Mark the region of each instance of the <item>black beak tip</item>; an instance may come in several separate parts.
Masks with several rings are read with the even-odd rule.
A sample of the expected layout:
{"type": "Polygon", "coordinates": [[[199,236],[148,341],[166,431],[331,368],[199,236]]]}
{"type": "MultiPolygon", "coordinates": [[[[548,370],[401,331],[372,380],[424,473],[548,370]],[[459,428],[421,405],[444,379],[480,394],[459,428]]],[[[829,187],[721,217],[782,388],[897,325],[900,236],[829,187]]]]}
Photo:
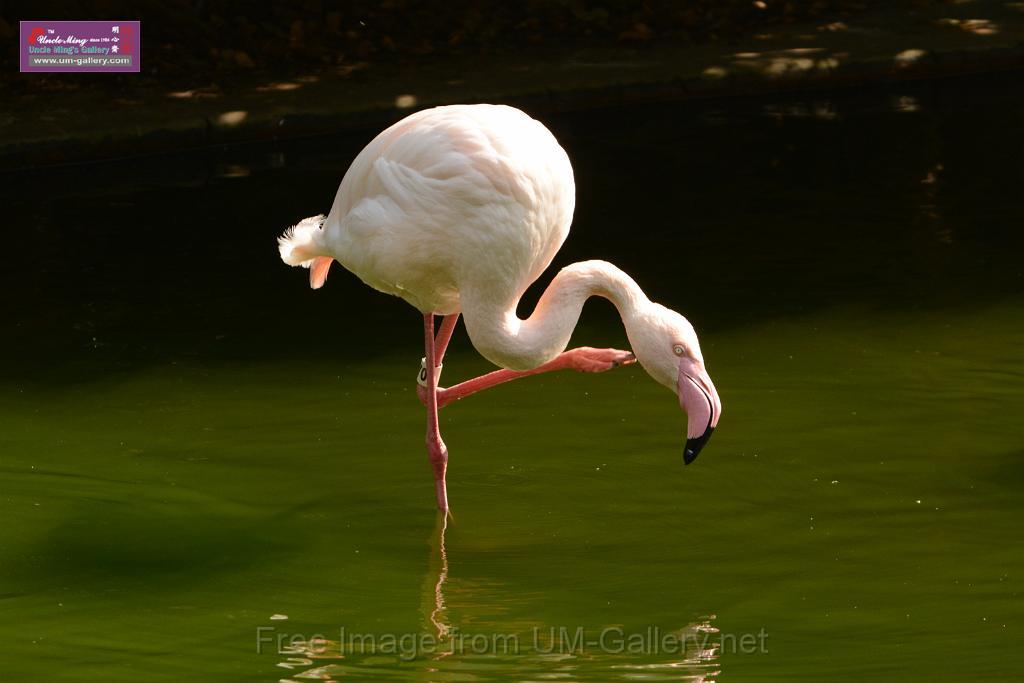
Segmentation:
{"type": "Polygon", "coordinates": [[[712,435],[714,428],[709,426],[702,436],[699,437],[687,439],[684,454],[684,464],[689,465],[695,460],[712,435]]]}

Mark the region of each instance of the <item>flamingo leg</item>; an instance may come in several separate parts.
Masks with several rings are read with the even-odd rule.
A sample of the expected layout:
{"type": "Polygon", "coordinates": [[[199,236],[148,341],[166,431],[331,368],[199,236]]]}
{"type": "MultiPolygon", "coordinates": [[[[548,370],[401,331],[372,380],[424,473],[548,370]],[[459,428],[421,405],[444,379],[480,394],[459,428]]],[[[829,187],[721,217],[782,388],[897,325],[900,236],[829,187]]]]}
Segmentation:
{"type": "MultiPolygon", "coordinates": [[[[440,434],[438,418],[437,375],[437,367],[438,360],[435,355],[434,318],[433,313],[426,313],[424,317],[425,367],[426,376],[424,389],[427,411],[426,442],[429,460],[434,473],[437,504],[442,513],[448,515],[448,505],[445,480],[448,457],[448,452],[440,434]]],[[[443,348],[447,346],[447,339],[443,339],[443,348]]],[[[442,323],[442,335],[447,325],[442,323]]],[[[448,338],[452,335],[449,327],[447,334],[448,338]]],[[[454,328],[454,319],[450,327],[454,328]]]]}
{"type": "MultiPolygon", "coordinates": [[[[601,372],[636,362],[636,358],[631,352],[614,349],[599,349],[588,347],[578,347],[564,352],[551,361],[531,370],[517,371],[501,369],[461,383],[449,388],[438,387],[431,392],[425,367],[421,372],[421,382],[417,388],[420,401],[429,408],[428,401],[432,393],[438,409],[460,399],[488,388],[527,376],[565,369],[571,369],[582,372],[601,372]]],[[[435,386],[439,379],[441,363],[459,317],[458,313],[445,316],[434,340],[434,378],[435,386]]]]}
{"type": "Polygon", "coordinates": [[[571,369],[582,372],[602,372],[624,365],[628,365],[636,362],[636,358],[631,352],[614,349],[598,349],[590,347],[579,347],[565,351],[547,363],[527,371],[514,371],[506,369],[500,369],[460,383],[448,388],[437,388],[434,399],[439,409],[451,403],[478,392],[510,381],[538,374],[566,369],[571,369]]]}
{"type": "Polygon", "coordinates": [[[435,359],[436,365],[440,365],[443,361],[444,356],[460,314],[455,314],[447,315],[443,317],[442,323],[435,340],[435,359]]]}

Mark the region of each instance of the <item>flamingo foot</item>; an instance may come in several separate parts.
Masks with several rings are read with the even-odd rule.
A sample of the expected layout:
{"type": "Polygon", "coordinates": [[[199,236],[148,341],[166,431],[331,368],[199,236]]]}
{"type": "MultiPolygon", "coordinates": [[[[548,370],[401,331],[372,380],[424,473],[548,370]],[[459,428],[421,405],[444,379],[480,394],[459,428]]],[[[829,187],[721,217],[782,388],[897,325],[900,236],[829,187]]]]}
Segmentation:
{"type": "Polygon", "coordinates": [[[609,348],[601,349],[589,347],[578,347],[567,352],[569,363],[568,367],[577,371],[594,373],[607,371],[617,367],[636,363],[636,357],[632,352],[609,348]]]}
{"type": "Polygon", "coordinates": [[[448,452],[445,444],[438,433],[437,437],[427,436],[427,442],[428,456],[434,473],[437,504],[440,511],[446,515],[450,514],[449,509],[446,488],[446,473],[448,458],[448,452]]]}

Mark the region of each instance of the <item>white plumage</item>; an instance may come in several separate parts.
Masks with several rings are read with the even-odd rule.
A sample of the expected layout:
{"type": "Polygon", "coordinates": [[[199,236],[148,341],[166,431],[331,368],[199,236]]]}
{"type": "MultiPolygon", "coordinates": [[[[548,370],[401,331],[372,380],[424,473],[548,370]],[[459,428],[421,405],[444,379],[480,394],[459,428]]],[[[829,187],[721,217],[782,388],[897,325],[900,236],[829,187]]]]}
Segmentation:
{"type": "Polygon", "coordinates": [[[315,249],[298,254],[306,262],[310,253],[330,255],[373,288],[401,297],[424,313],[448,314],[460,311],[460,290],[490,291],[517,299],[548,265],[568,235],[576,195],[568,156],[545,127],[515,108],[498,105],[458,105],[425,110],[407,117],[379,134],[356,158],[343,179],[321,234],[297,232],[310,219],[299,224],[291,242],[315,237],[315,249]]]}

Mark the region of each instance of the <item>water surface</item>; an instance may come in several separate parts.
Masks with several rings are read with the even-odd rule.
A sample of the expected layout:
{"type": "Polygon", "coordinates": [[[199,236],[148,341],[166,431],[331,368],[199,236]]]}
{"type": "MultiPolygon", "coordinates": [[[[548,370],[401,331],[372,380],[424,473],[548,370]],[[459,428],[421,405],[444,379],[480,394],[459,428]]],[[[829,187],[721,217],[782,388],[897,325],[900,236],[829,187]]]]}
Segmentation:
{"type": "MultiPolygon", "coordinates": [[[[1002,78],[722,105],[663,105],[546,116],[578,169],[579,205],[574,229],[555,266],[586,258],[610,259],[632,274],[653,298],[682,311],[695,324],[726,411],[713,440],[694,466],[682,467],[683,418],[673,397],[634,366],[597,376],[562,373],[506,385],[443,410],[454,521],[443,531],[436,516],[414,380],[421,352],[419,316],[404,303],[372,291],[336,266],[324,290],[310,292],[303,274],[278,263],[273,238],[294,220],[327,209],[344,168],[372,133],[7,176],[8,237],[0,383],[0,664],[3,680],[205,681],[400,680],[1015,680],[1022,676],[1022,582],[1024,285],[1021,266],[1022,103],[1002,78]],[[388,651],[387,634],[441,643],[388,651]],[[346,634],[371,635],[375,648],[345,648],[346,634]],[[682,636],[684,651],[667,653],[654,639],[682,636]]],[[[589,303],[574,343],[625,346],[625,337],[610,305],[589,303]]],[[[447,383],[488,370],[460,329],[444,366],[447,383]]]]}

